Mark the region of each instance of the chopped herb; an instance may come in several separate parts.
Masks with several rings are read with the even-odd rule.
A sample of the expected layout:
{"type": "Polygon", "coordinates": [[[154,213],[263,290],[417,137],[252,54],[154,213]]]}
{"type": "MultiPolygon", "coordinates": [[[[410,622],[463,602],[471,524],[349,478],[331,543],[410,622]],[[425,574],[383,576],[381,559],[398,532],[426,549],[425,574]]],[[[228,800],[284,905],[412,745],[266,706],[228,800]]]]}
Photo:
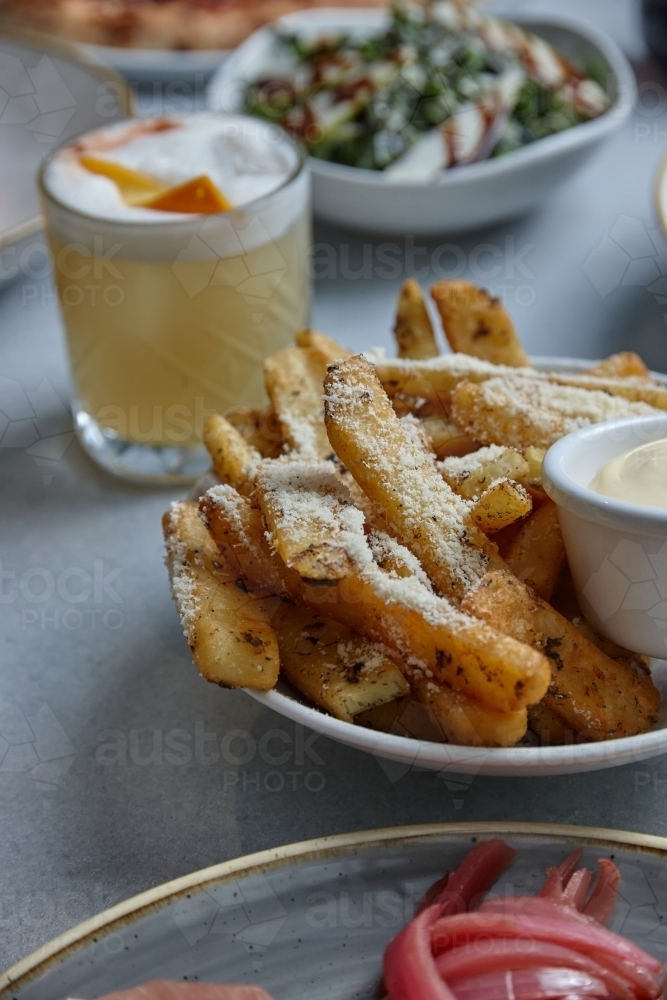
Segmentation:
{"type": "Polygon", "coordinates": [[[605,87],[609,70],[602,60],[591,60],[582,71],[545,42],[511,24],[480,16],[471,6],[447,0],[429,5],[396,5],[387,30],[369,37],[330,33],[317,39],[277,33],[275,42],[283,62],[287,56],[293,67],[289,73],[257,79],[246,87],[245,111],[282,125],[304,142],[312,156],[332,162],[375,170],[403,170],[408,156],[412,174],[427,179],[442,169],[506,154],[545,137],[577,125],[604,112],[610,106],[605,87]],[[435,157],[430,137],[428,166],[420,166],[420,145],[439,128],[443,138],[435,157]]]}

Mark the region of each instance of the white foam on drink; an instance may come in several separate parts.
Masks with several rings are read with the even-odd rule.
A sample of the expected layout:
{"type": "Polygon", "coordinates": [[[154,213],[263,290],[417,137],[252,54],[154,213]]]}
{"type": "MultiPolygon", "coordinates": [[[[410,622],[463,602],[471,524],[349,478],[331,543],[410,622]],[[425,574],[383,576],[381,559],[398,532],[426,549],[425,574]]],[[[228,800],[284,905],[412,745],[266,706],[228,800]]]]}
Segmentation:
{"type": "MultiPolygon", "coordinates": [[[[198,116],[186,118],[134,119],[91,132],[62,148],[45,166],[42,177],[49,235],[64,247],[76,245],[93,258],[109,254],[109,258],[151,262],[182,263],[241,256],[281,238],[292,226],[304,224],[309,216],[309,177],[307,169],[299,169],[300,158],[297,145],[279,128],[253,118],[237,115],[198,116]],[[153,176],[171,186],[207,172],[234,207],[228,212],[203,216],[127,206],[112,179],[87,171],[78,160],[83,153],[112,161],[153,176]]],[[[273,270],[278,264],[264,261],[273,270]]]]}
{"type": "Polygon", "coordinates": [[[126,204],[113,180],[89,171],[80,163],[79,156],[83,153],[148,174],[168,186],[178,185],[206,173],[236,209],[266,196],[280,188],[296,170],[299,158],[294,144],[276,127],[258,120],[239,116],[201,116],[179,119],[175,117],[119,123],[90,133],[60,150],[48,165],[44,175],[45,186],[53,197],[68,207],[93,218],[151,224],[170,222],[189,216],[180,213],[162,212],[126,204]]]}

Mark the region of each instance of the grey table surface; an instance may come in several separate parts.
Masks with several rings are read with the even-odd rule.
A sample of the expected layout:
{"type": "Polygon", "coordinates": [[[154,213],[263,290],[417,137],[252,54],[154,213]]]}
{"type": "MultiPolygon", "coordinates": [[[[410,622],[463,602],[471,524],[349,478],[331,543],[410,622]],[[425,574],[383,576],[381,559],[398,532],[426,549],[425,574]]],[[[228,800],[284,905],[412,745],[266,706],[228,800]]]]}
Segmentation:
{"type": "MultiPolygon", "coordinates": [[[[391,825],[450,820],[504,819],[591,824],[667,835],[667,762],[661,759],[589,774],[535,779],[498,779],[406,770],[305,732],[243,695],[207,685],[193,669],[170,597],[162,557],[160,515],[176,491],[133,488],[94,468],[73,438],[67,407],[69,377],[52,286],[35,256],[20,281],[0,293],[0,408],[11,420],[0,417],[1,504],[0,841],[0,966],[7,966],[60,932],[123,898],[193,870],[245,853],[320,835],[391,825]],[[277,765],[265,734],[279,732],[289,751],[277,765]],[[85,600],[75,604],[70,596],[82,589],[85,600]]],[[[639,78],[635,117],[607,149],[532,216],[464,239],[378,239],[316,228],[314,325],[354,347],[389,346],[394,300],[402,278],[415,273],[426,286],[434,277],[458,274],[481,282],[505,299],[528,349],[535,354],[595,357],[626,348],[636,349],[658,370],[667,371],[667,244],[657,230],[652,188],[667,136],[667,78],[644,52],[633,0],[529,0],[519,6],[570,12],[607,30],[629,54],[639,78]]]]}

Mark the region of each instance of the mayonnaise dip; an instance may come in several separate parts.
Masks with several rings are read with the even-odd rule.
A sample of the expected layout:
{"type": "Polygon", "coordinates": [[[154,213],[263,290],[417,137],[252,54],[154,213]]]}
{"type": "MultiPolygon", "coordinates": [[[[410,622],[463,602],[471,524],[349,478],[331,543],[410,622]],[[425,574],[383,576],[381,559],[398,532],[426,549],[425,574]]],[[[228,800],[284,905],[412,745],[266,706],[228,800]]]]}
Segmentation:
{"type": "Polygon", "coordinates": [[[644,506],[667,509],[667,438],[641,445],[604,463],[599,469],[589,488],[597,493],[620,500],[644,506]]]}

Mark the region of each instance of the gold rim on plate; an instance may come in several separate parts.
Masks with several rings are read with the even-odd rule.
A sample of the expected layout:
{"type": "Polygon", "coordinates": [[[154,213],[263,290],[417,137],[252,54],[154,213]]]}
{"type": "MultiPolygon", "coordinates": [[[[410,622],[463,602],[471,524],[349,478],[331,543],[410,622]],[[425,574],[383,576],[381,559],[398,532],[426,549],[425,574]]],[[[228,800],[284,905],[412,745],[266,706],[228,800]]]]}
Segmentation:
{"type": "Polygon", "coordinates": [[[660,227],[664,235],[667,236],[667,157],[663,157],[657,173],[654,185],[654,204],[660,227]],[[666,193],[663,198],[663,191],[666,193]]]}
{"type": "MultiPolygon", "coordinates": [[[[0,43],[7,41],[58,57],[63,58],[89,72],[100,81],[117,89],[119,105],[126,118],[135,114],[135,103],[131,88],[119,73],[88,55],[82,46],[48,34],[25,28],[15,27],[0,23],[0,43]]],[[[41,214],[38,214],[0,233],[0,251],[33,235],[41,230],[43,223],[41,214]]]]}
{"type": "Polygon", "coordinates": [[[128,923],[149,911],[210,883],[242,874],[264,873],[290,860],[301,858],[315,858],[338,854],[341,850],[359,848],[386,843],[406,843],[435,836],[464,837],[479,835],[539,837],[555,841],[600,844],[614,848],[628,848],[653,853],[667,860],[667,837],[600,828],[557,824],[492,821],[433,824],[388,828],[336,835],[295,843],[230,860],[195,872],[155,887],[120,903],[79,924],[36,950],[0,975],[0,1000],[6,1000],[28,982],[46,971],[50,965],[89,942],[92,937],[128,923]]]}

